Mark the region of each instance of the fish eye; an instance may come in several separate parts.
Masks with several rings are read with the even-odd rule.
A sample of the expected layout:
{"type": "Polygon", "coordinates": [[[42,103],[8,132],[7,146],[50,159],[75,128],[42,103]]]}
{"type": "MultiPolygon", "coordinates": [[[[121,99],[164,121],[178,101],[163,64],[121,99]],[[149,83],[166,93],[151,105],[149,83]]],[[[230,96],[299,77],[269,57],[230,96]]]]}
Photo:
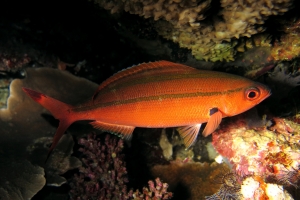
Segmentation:
{"type": "Polygon", "coordinates": [[[253,100],[257,99],[260,95],[260,92],[258,88],[254,87],[247,89],[245,94],[247,99],[249,100],[253,100]]]}

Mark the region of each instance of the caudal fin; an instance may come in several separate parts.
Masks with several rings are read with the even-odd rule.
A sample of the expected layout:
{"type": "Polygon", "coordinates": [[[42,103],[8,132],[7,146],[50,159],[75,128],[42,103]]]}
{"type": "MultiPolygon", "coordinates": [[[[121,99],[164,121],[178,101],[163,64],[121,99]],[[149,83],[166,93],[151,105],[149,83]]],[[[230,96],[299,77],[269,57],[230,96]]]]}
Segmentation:
{"type": "Polygon", "coordinates": [[[59,125],[53,138],[53,141],[49,150],[49,152],[47,158],[48,158],[53,149],[54,149],[62,136],[67,129],[74,121],[72,118],[71,112],[72,106],[69,105],[57,100],[43,94],[27,88],[22,87],[23,91],[35,101],[37,102],[50,111],[53,116],[60,121],[59,125]]]}

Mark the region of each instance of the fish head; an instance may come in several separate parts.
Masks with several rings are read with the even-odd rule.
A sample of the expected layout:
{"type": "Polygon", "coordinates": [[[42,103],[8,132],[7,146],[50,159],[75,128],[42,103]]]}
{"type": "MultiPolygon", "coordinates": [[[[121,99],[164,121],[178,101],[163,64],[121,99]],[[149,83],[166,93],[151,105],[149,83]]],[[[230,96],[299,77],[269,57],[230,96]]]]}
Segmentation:
{"type": "Polygon", "coordinates": [[[266,86],[260,83],[252,82],[251,80],[251,83],[244,86],[241,90],[230,95],[228,99],[227,98],[227,102],[230,101],[230,103],[226,105],[223,113],[227,116],[233,116],[244,112],[252,108],[264,100],[271,95],[271,90],[266,86]]]}

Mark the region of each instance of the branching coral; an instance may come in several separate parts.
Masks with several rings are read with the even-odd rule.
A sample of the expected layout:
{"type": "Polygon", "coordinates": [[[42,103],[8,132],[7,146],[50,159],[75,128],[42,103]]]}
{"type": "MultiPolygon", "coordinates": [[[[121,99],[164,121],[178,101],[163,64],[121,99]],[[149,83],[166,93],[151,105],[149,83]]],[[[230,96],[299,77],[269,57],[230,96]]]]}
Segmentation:
{"type": "Polygon", "coordinates": [[[75,175],[70,184],[71,188],[70,194],[72,199],[101,199],[105,200],[118,199],[122,200],[129,199],[134,199],[138,200],[149,199],[157,200],[162,199],[168,199],[172,197],[172,193],[167,192],[168,184],[161,182],[159,178],[156,179],[154,184],[153,180],[148,182],[149,188],[144,187],[141,194],[137,189],[135,193],[133,190],[127,191],[126,182],[128,182],[127,177],[127,171],[125,166],[124,157],[122,153],[123,145],[123,140],[115,138],[117,137],[111,138],[109,134],[105,137],[105,141],[103,144],[99,138],[94,134],[89,134],[87,139],[81,138],[78,143],[83,146],[80,150],[83,154],[82,162],[85,165],[79,168],[79,175],[75,175]]]}
{"type": "Polygon", "coordinates": [[[105,143],[103,145],[99,138],[96,139],[96,135],[89,134],[87,139],[80,139],[79,144],[84,146],[79,150],[85,155],[82,159],[84,166],[79,169],[80,174],[75,176],[70,185],[72,189],[71,188],[70,194],[72,199],[96,199],[97,197],[101,197],[104,199],[128,199],[127,189],[125,183],[128,181],[126,176],[127,172],[124,165],[124,161],[123,157],[121,153],[123,146],[123,141],[115,138],[110,138],[108,134],[105,139],[105,143]]]}
{"type": "Polygon", "coordinates": [[[146,18],[151,17],[155,20],[163,19],[154,24],[159,34],[168,39],[178,43],[181,46],[192,50],[192,54],[198,59],[202,59],[214,61],[221,60],[229,61],[234,59],[236,42],[231,40],[234,38],[239,38],[244,36],[249,37],[264,30],[262,25],[269,16],[282,14],[288,11],[292,4],[292,0],[262,0],[258,1],[242,0],[241,1],[225,0],[220,0],[221,9],[208,19],[204,19],[211,4],[211,0],[201,1],[187,1],[179,0],[167,1],[163,0],[155,1],[150,0],[144,1],[137,0],[123,1],[119,0],[109,1],[105,1],[95,0],[100,6],[111,11],[113,13],[124,10],[132,14],[137,14],[146,18]]]}
{"type": "Polygon", "coordinates": [[[135,200],[163,200],[172,198],[173,194],[171,192],[167,192],[168,186],[168,184],[166,183],[162,183],[160,179],[158,178],[156,178],[154,183],[151,179],[148,183],[149,187],[150,188],[144,187],[142,192],[139,192],[139,190],[136,190],[136,192],[132,192],[132,189],[129,193],[131,197],[135,200]]]}

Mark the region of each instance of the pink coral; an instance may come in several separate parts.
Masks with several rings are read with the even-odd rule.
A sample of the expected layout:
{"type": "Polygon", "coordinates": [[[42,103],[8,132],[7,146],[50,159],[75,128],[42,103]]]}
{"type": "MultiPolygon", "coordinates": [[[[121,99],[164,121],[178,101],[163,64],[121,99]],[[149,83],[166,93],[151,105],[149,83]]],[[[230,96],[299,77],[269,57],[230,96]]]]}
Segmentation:
{"type": "Polygon", "coordinates": [[[243,176],[250,176],[261,177],[262,181],[275,180],[277,183],[289,186],[295,186],[298,184],[299,178],[300,155],[298,139],[300,135],[299,129],[300,129],[299,125],[284,119],[276,118],[272,120],[273,124],[269,127],[263,127],[254,129],[247,126],[246,119],[234,118],[230,122],[223,126],[213,134],[213,145],[218,152],[229,160],[232,165],[233,170],[237,173],[243,176]]]}
{"type": "Polygon", "coordinates": [[[84,146],[79,150],[84,154],[84,158],[82,160],[84,166],[79,168],[80,174],[75,176],[70,184],[71,188],[70,194],[72,199],[91,199],[95,198],[100,199],[128,199],[127,189],[125,183],[128,181],[126,176],[127,174],[123,157],[124,157],[121,153],[123,146],[123,141],[116,138],[111,138],[108,134],[103,145],[100,140],[96,135],[91,134],[85,139],[80,139],[78,143],[84,146]]]}
{"type": "Polygon", "coordinates": [[[82,161],[84,166],[79,168],[79,175],[75,175],[70,184],[71,189],[70,192],[71,199],[84,200],[88,199],[107,200],[115,199],[122,200],[130,199],[143,200],[151,200],[170,199],[173,193],[167,192],[168,184],[166,183],[162,183],[158,177],[155,182],[151,181],[148,182],[149,188],[144,187],[142,193],[137,190],[134,193],[133,190],[127,191],[126,183],[128,182],[127,175],[127,171],[125,166],[124,157],[122,153],[123,145],[123,140],[115,137],[112,139],[110,135],[106,135],[104,145],[101,141],[100,138],[93,134],[89,134],[86,140],[83,138],[79,140],[79,144],[84,146],[78,150],[83,153],[82,161]]]}
{"type": "Polygon", "coordinates": [[[160,179],[156,177],[155,182],[155,183],[152,181],[151,180],[148,182],[149,188],[143,187],[143,190],[141,194],[138,189],[134,194],[132,194],[132,190],[129,192],[131,193],[134,200],[156,200],[163,200],[172,198],[173,194],[171,192],[167,192],[168,186],[168,184],[166,183],[162,183],[160,179]]]}

